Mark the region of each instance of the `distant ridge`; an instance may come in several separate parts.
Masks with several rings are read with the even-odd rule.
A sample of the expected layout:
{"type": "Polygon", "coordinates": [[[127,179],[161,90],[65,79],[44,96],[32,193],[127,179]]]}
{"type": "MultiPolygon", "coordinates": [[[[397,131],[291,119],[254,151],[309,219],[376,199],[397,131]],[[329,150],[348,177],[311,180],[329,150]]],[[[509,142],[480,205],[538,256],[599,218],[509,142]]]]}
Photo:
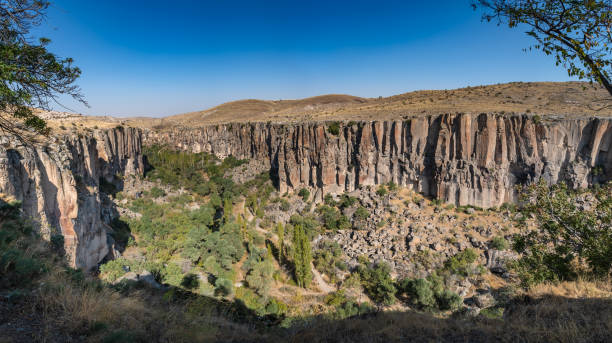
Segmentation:
{"type": "Polygon", "coordinates": [[[612,99],[603,88],[583,82],[513,82],[493,85],[468,87],[450,90],[421,90],[388,97],[366,98],[341,94],[330,94],[295,100],[263,100],[251,99],[228,102],[205,110],[175,115],[163,118],[126,118],[126,122],[135,126],[148,127],[159,127],[180,125],[197,126],[235,122],[293,122],[343,120],[391,120],[423,115],[460,112],[477,113],[487,112],[504,113],[528,113],[548,116],[552,115],[570,117],[598,116],[603,117],[612,117],[612,99]]]}

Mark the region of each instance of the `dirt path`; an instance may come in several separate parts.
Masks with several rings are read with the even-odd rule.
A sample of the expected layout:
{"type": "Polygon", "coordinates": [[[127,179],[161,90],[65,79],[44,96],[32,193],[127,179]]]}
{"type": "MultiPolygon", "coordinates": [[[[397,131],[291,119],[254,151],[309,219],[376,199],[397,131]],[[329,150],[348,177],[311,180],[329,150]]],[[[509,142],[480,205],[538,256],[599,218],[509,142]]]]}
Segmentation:
{"type": "Polygon", "coordinates": [[[316,268],[314,268],[314,266],[311,262],[311,267],[314,279],[317,284],[319,289],[324,293],[328,293],[335,292],[336,288],[332,286],[325,282],[322,276],[316,268]]]}

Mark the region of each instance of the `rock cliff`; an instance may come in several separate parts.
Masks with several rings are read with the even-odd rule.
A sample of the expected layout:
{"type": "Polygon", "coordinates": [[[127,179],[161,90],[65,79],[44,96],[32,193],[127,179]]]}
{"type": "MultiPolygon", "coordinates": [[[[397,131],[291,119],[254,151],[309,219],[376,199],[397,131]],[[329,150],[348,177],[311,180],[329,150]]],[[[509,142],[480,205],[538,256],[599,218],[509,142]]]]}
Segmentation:
{"type": "Polygon", "coordinates": [[[608,118],[557,118],[549,117],[545,120],[530,115],[472,114],[447,114],[418,117],[399,121],[279,124],[261,123],[229,124],[193,128],[177,127],[160,131],[148,131],[145,140],[148,144],[166,144],[196,152],[207,151],[222,157],[230,155],[255,160],[270,169],[272,178],[281,192],[308,187],[317,191],[318,195],[351,191],[359,187],[393,182],[411,187],[420,192],[459,205],[491,207],[515,200],[514,185],[542,179],[552,183],[564,181],[575,187],[586,187],[591,184],[612,179],[612,120],[608,118]]]}
{"type": "Polygon", "coordinates": [[[148,130],[145,135],[140,129],[122,127],[53,137],[44,145],[26,146],[10,135],[0,136],[0,194],[21,201],[24,213],[32,217],[43,236],[48,238],[60,233],[64,238],[64,247],[72,266],[88,269],[93,267],[108,254],[113,241],[108,238],[108,224],[114,215],[111,202],[106,200],[104,193],[123,189],[123,180],[131,175],[140,176],[144,171],[142,144],[164,144],[196,152],[207,151],[224,158],[229,155],[250,159],[251,170],[268,170],[280,192],[308,187],[321,199],[324,194],[352,191],[362,186],[377,185],[392,181],[451,203],[484,207],[498,206],[515,199],[514,185],[543,179],[551,183],[564,181],[577,188],[612,179],[612,119],[592,118],[576,119],[550,118],[545,120],[529,115],[463,114],[418,117],[399,121],[348,122],[333,123],[311,122],[291,124],[249,123],[208,126],[197,128],[176,127],[160,130],[148,130]]]}
{"type": "Polygon", "coordinates": [[[144,169],[141,152],[142,136],[140,129],[118,127],[113,129],[103,130],[96,130],[86,135],[70,134],[52,137],[43,145],[25,145],[11,135],[0,136],[0,193],[4,196],[21,201],[24,213],[32,218],[43,237],[48,239],[54,235],[61,234],[64,238],[64,248],[71,265],[78,268],[91,269],[109,253],[108,226],[103,219],[105,210],[100,191],[100,183],[107,187],[121,189],[123,177],[130,175],[142,175],[144,169]]]}

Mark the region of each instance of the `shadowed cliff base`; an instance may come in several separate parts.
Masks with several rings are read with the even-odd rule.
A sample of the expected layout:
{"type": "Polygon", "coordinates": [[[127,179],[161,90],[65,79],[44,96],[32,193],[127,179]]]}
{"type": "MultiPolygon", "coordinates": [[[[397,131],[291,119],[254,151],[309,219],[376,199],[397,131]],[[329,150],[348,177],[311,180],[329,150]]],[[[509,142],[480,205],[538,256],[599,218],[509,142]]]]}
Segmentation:
{"type": "Polygon", "coordinates": [[[501,318],[494,319],[481,316],[475,318],[459,315],[449,318],[438,318],[430,314],[411,312],[383,312],[344,319],[340,321],[322,320],[317,321],[309,327],[298,331],[290,335],[292,342],[404,342],[408,341],[431,342],[585,342],[605,342],[612,332],[612,299],[572,299],[555,296],[546,296],[542,298],[527,297],[515,299],[501,318]]]}
{"type": "Polygon", "coordinates": [[[287,327],[280,327],[273,318],[259,318],[238,303],[222,302],[216,299],[195,295],[166,294],[147,289],[143,284],[124,285],[122,292],[101,286],[97,291],[90,286],[69,285],[63,288],[16,300],[5,298],[0,303],[0,323],[2,343],[36,342],[298,342],[531,342],[606,342],[612,332],[612,300],[608,298],[571,298],[549,295],[537,298],[528,296],[513,299],[502,316],[482,314],[476,317],[460,314],[449,317],[418,312],[378,312],[337,320],[324,316],[297,319],[287,327]]]}

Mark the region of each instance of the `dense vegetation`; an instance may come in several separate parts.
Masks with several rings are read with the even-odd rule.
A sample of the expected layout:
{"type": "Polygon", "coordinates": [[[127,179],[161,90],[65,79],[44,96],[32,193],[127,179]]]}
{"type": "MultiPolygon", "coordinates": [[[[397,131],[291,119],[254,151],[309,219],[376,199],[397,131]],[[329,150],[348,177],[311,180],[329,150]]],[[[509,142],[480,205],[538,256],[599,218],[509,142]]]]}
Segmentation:
{"type": "Polygon", "coordinates": [[[281,302],[268,296],[275,260],[264,239],[242,215],[234,215],[233,209],[236,202],[245,199],[245,205],[257,216],[269,200],[272,188],[266,174],[262,174],[243,184],[236,184],[225,173],[247,162],[230,157],[220,160],[210,154],[182,152],[159,146],[153,146],[146,149],[147,162],[150,166],[145,178],[160,183],[140,198],[129,201],[129,208],[142,216],[124,220],[136,238],[134,246],[145,253],[145,262],[137,262],[120,259],[109,262],[101,267],[102,276],[110,281],[114,281],[128,270],[153,272],[158,282],[186,289],[206,296],[234,297],[261,315],[271,313],[279,316],[287,308],[281,302]],[[246,289],[234,289],[239,268],[245,274],[246,289]],[[238,268],[239,261],[243,265],[238,268]]]}
{"type": "MultiPolygon", "coordinates": [[[[524,216],[532,216],[536,220],[538,229],[516,237],[514,247],[523,257],[514,265],[521,278],[523,285],[528,286],[547,281],[574,280],[578,278],[608,278],[612,270],[612,184],[598,186],[588,191],[578,191],[572,190],[562,183],[549,187],[542,182],[524,188],[521,194],[524,205],[522,209],[524,216]]],[[[527,225],[526,221],[522,220],[521,225],[527,225]]]]}
{"type": "MultiPolygon", "coordinates": [[[[220,160],[208,155],[182,153],[155,146],[148,151],[159,155],[149,159],[151,167],[147,175],[151,188],[135,197],[120,193],[116,194],[136,216],[118,218],[112,223],[115,239],[127,248],[125,256],[100,265],[100,281],[66,267],[63,261],[61,236],[53,236],[49,243],[41,241],[20,217],[17,205],[4,205],[0,209],[2,228],[0,232],[0,289],[36,288],[39,279],[50,285],[58,282],[67,285],[31,299],[54,309],[54,316],[68,313],[89,328],[98,328],[84,335],[100,338],[128,337],[127,341],[153,336],[193,341],[206,340],[189,336],[196,333],[202,337],[232,337],[231,323],[247,323],[234,332],[250,332],[250,326],[271,325],[276,328],[262,331],[267,339],[290,337],[300,328],[320,328],[342,325],[342,320],[359,321],[362,315],[375,316],[372,311],[390,306],[406,306],[418,311],[461,316],[464,300],[452,287],[457,280],[476,280],[484,272],[475,250],[463,249],[440,264],[426,277],[394,278],[387,263],[360,257],[358,266],[349,266],[338,243],[318,236],[341,229],[358,229],[354,222],[367,219],[369,214],[358,199],[345,194],[335,198],[328,196],[311,212],[311,203],[304,204],[302,211],[294,212],[295,202],[310,200],[309,193],[282,196],[275,193],[266,175],[260,175],[243,184],[236,184],[228,177],[233,168],[241,168],[244,161],[220,160]],[[152,321],[128,323],[118,313],[126,301],[143,301],[152,321]],[[102,295],[110,300],[86,314],[78,312],[77,305],[58,308],[56,304],[66,299],[68,290],[75,299],[95,299],[102,295]],[[270,222],[266,213],[271,207],[292,215],[286,224],[270,222]],[[151,330],[148,326],[154,320],[171,323],[185,332],[151,330]],[[144,281],[134,282],[134,275],[150,273],[160,288],[144,288],[144,281]],[[198,184],[183,183],[183,179],[199,179],[210,186],[208,192],[198,192],[198,184]],[[318,291],[319,281],[314,282],[317,270],[333,290],[318,291]],[[208,332],[210,320],[222,323],[220,331],[208,332]],[[115,318],[104,317],[99,313],[112,313],[115,318]],[[174,312],[164,313],[165,307],[172,307],[174,312]],[[312,299],[308,294],[321,294],[312,299]]],[[[532,200],[515,216],[520,223],[525,223],[524,234],[515,238],[514,247],[524,252],[515,268],[524,285],[532,286],[545,281],[569,280],[590,275],[604,280],[609,263],[607,244],[584,247],[572,240],[604,242],[609,236],[610,187],[606,186],[586,192],[575,192],[561,186],[535,185],[524,195],[532,200]],[[536,212],[537,229],[527,225],[530,214],[536,212]],[[566,234],[569,227],[574,234],[566,234]]],[[[480,317],[498,321],[515,300],[513,291],[508,291],[497,304],[482,310],[480,317]]],[[[488,242],[491,248],[503,250],[510,246],[506,238],[495,236],[488,242]]],[[[384,196],[397,190],[395,185],[384,185],[384,196]]],[[[589,337],[599,337],[600,331],[594,330],[589,337]]],[[[503,211],[518,210],[507,205],[503,211]]],[[[481,330],[491,330],[487,323],[481,330]]],[[[328,332],[325,337],[338,337],[328,332]]]]}
{"type": "Polygon", "coordinates": [[[214,155],[203,153],[191,153],[180,151],[157,145],[146,147],[144,153],[147,157],[147,161],[150,167],[147,173],[147,178],[154,180],[160,180],[162,183],[184,188],[202,196],[213,195],[219,196],[223,199],[231,199],[236,196],[243,194],[241,189],[229,178],[225,177],[225,172],[243,164],[247,161],[237,159],[232,156],[227,157],[223,161],[219,161],[214,155]]]}

